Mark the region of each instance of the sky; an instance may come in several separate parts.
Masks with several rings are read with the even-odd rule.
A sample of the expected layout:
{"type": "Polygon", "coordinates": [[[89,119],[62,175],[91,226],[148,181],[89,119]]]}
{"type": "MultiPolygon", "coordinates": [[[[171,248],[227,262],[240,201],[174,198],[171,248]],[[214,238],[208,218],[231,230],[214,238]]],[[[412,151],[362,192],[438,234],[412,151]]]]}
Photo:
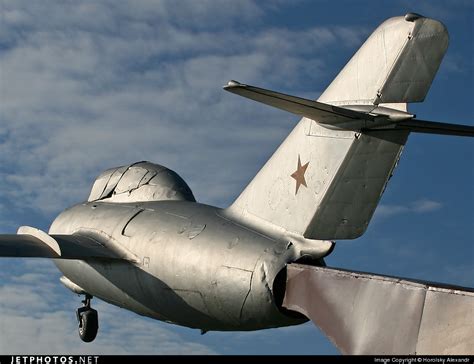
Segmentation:
{"type": "MultiPolygon", "coordinates": [[[[443,21],[450,34],[450,45],[424,104],[411,104],[409,110],[422,119],[473,125],[474,9],[473,1],[402,1],[265,1],[250,0],[146,1],[52,1],[0,0],[0,233],[14,233],[19,225],[28,225],[47,230],[54,217],[66,207],[86,199],[94,179],[104,169],[143,160],[159,163],[176,171],[188,182],[198,202],[227,207],[239,194],[298,121],[296,116],[258,104],[221,90],[230,79],[315,100],[371,32],[386,18],[415,12],[443,21]]],[[[473,202],[474,152],[472,139],[414,134],[409,139],[400,163],[364,236],[353,241],[340,242],[326,261],[331,266],[474,287],[474,225],[473,202]]],[[[249,332],[226,333],[212,332],[202,336],[198,331],[151,320],[94,299],[93,306],[99,311],[100,331],[93,344],[81,343],[77,333],[75,313],[81,299],[59,284],[60,273],[50,261],[42,259],[0,259],[0,354],[53,353],[143,354],[335,354],[339,353],[312,322],[295,327],[249,332]]]]}

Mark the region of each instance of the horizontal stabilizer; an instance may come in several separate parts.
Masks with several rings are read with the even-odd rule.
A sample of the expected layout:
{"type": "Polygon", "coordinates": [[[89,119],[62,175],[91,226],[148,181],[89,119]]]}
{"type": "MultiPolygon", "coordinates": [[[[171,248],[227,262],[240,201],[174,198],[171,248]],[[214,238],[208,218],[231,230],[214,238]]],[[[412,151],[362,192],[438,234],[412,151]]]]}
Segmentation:
{"type": "Polygon", "coordinates": [[[281,93],[253,86],[243,84],[232,80],[224,87],[225,90],[238,95],[296,114],[300,115],[324,124],[335,124],[345,122],[352,120],[356,120],[368,118],[373,119],[370,115],[327,104],[281,93]]]}
{"type": "Polygon", "coordinates": [[[31,227],[21,227],[17,235],[13,234],[8,234],[0,235],[0,257],[32,257],[62,259],[79,259],[83,260],[93,258],[118,259],[124,259],[122,256],[104,246],[93,238],[81,235],[49,235],[42,231],[31,227]]]}
{"type": "Polygon", "coordinates": [[[60,256],[48,245],[39,239],[31,235],[2,234],[0,237],[0,257],[30,257],[53,258],[59,258],[60,256]]]}
{"type": "Polygon", "coordinates": [[[460,136],[474,137],[474,126],[453,124],[419,120],[415,119],[416,120],[407,120],[397,123],[395,129],[400,130],[408,130],[412,132],[423,133],[460,136]]]}
{"type": "Polygon", "coordinates": [[[294,96],[289,95],[253,86],[242,84],[236,81],[229,81],[224,90],[285,111],[306,117],[326,126],[347,130],[358,130],[386,126],[402,120],[411,119],[414,115],[399,110],[373,105],[345,105],[345,107],[336,106],[294,96]]]}
{"type": "Polygon", "coordinates": [[[313,321],[333,342],[344,354],[401,355],[421,354],[426,355],[470,355],[474,354],[474,289],[379,275],[329,268],[290,264],[287,273],[287,285],[283,305],[288,309],[302,313],[313,321]]]}
{"type": "Polygon", "coordinates": [[[413,119],[414,115],[399,110],[373,105],[347,105],[343,107],[335,106],[273,91],[253,86],[242,84],[236,81],[229,81],[228,85],[223,88],[230,92],[279,109],[309,118],[321,124],[345,130],[407,130],[411,132],[474,137],[474,126],[443,123],[413,119]]]}

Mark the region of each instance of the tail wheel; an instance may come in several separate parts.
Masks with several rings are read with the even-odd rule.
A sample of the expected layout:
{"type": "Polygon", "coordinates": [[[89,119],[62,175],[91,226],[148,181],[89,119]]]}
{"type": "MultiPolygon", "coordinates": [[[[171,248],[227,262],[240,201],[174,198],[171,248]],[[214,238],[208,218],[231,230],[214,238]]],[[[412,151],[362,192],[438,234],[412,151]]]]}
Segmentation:
{"type": "Polygon", "coordinates": [[[92,342],[95,338],[97,334],[98,330],[98,314],[96,310],[90,308],[85,310],[79,314],[79,327],[78,329],[81,340],[85,342],[92,342]]]}

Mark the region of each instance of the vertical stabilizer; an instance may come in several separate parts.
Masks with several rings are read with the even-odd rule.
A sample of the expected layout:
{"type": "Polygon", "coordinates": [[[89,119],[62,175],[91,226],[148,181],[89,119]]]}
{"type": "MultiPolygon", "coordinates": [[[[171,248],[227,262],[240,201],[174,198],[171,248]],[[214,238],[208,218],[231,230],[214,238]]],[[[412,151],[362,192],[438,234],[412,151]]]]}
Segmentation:
{"type": "Polygon", "coordinates": [[[385,105],[392,109],[406,110],[406,103],[423,101],[438,69],[448,43],[447,31],[440,22],[413,14],[389,19],[376,29],[321,96],[318,103],[313,104],[302,99],[232,82],[225,86],[227,90],[307,117],[303,118],[229,209],[234,216],[252,223],[265,222],[276,225],[293,234],[297,234],[312,239],[354,239],[363,234],[367,227],[406,142],[410,130],[370,131],[365,128],[347,130],[336,125],[349,125],[354,118],[362,125],[365,117],[372,123],[376,121],[369,113],[360,120],[360,114],[355,115],[348,109],[363,105],[385,105]]]}
{"type": "Polygon", "coordinates": [[[387,20],[375,30],[323,93],[318,100],[325,103],[340,105],[398,103],[423,102],[439,67],[448,45],[449,38],[446,28],[441,22],[414,14],[408,14],[404,17],[395,17],[387,20]]]}

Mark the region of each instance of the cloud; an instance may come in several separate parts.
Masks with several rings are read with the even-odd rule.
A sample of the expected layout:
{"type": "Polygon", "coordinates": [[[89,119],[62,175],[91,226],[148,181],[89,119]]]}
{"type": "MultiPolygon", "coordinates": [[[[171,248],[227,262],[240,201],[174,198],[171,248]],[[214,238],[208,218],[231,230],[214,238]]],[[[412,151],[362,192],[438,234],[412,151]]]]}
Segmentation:
{"type": "Polygon", "coordinates": [[[427,199],[422,199],[413,202],[407,205],[394,205],[380,204],[377,208],[375,213],[375,217],[382,218],[392,217],[393,216],[402,214],[421,213],[425,213],[432,212],[438,210],[442,208],[442,204],[439,202],[427,199]]]}
{"type": "Polygon", "coordinates": [[[101,309],[99,313],[101,321],[98,336],[92,344],[81,343],[77,333],[77,326],[74,312],[61,310],[52,312],[43,309],[36,317],[28,315],[20,315],[14,312],[9,314],[0,313],[0,322],[3,328],[0,337],[0,352],[4,354],[110,354],[118,355],[129,354],[166,354],[170,355],[185,354],[216,354],[213,350],[201,344],[187,341],[167,329],[163,328],[162,324],[131,316],[131,314],[111,306],[106,307],[96,306],[101,309]]]}
{"type": "Polygon", "coordinates": [[[403,213],[409,212],[410,208],[406,206],[396,205],[389,205],[379,204],[377,208],[375,213],[375,217],[388,217],[403,213]]]}
{"type": "Polygon", "coordinates": [[[411,210],[417,213],[421,213],[430,212],[438,210],[442,208],[442,204],[436,201],[429,200],[425,199],[421,200],[419,200],[414,202],[411,206],[411,210]]]}
{"type": "Polygon", "coordinates": [[[189,2],[179,8],[172,2],[96,2],[35,4],[5,1],[5,22],[1,25],[4,45],[0,56],[1,83],[9,87],[0,87],[2,121],[0,125],[0,183],[5,187],[2,198],[20,208],[32,208],[50,216],[72,203],[84,200],[95,176],[103,169],[145,159],[168,165],[185,176],[199,200],[216,204],[229,203],[229,191],[208,190],[208,175],[212,172],[215,186],[241,186],[246,181],[241,177],[255,172],[233,173],[227,168],[210,168],[222,165],[249,165],[243,162],[263,149],[274,150],[276,141],[288,133],[296,118],[281,112],[272,113],[266,108],[225,94],[220,87],[230,78],[271,86],[275,84],[296,92],[301,80],[316,79],[329,67],[313,53],[337,46],[352,47],[353,39],[362,38],[363,30],[347,27],[316,27],[300,30],[259,28],[250,26],[243,30],[240,26],[261,16],[265,6],[249,1],[220,3],[217,7],[212,1],[189,2]],[[252,121],[261,115],[273,117],[258,123],[252,121]],[[227,146],[216,154],[216,148],[227,146]]]}
{"type": "MultiPolygon", "coordinates": [[[[6,0],[2,2],[3,18],[5,26],[3,30],[33,30],[37,29],[58,30],[66,29],[106,33],[111,33],[117,30],[117,26],[126,26],[119,29],[122,34],[132,34],[154,26],[158,27],[163,26],[184,27],[193,29],[200,28],[207,28],[214,29],[234,25],[238,22],[245,22],[257,19],[262,15],[263,9],[253,0],[242,0],[237,2],[230,0],[221,0],[218,7],[213,0],[203,0],[198,2],[190,0],[183,0],[178,8],[175,2],[169,0],[153,1],[147,0],[123,1],[103,0],[99,2],[88,0],[77,3],[63,3],[58,5],[55,1],[47,0],[39,4],[22,1],[6,0]]],[[[20,39],[21,34],[17,34],[20,39]]]]}

